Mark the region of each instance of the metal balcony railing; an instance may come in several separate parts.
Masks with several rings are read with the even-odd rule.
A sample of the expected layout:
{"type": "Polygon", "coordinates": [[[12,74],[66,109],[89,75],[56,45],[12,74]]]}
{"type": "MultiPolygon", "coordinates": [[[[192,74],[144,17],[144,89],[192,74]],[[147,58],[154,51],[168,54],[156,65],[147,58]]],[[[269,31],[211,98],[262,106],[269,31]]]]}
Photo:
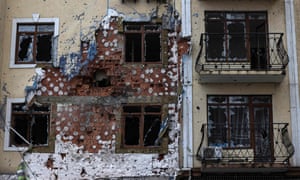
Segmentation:
{"type": "Polygon", "coordinates": [[[284,71],[289,61],[288,56],[283,44],[283,33],[239,33],[229,34],[207,33],[202,33],[200,40],[200,49],[196,61],[195,68],[198,73],[202,71],[220,70],[227,71],[239,70],[243,70],[250,71],[248,70],[261,71],[261,70],[268,71],[274,70],[280,71],[284,71]]]}
{"type": "Polygon", "coordinates": [[[256,163],[264,163],[288,165],[290,157],[294,154],[294,147],[289,137],[288,130],[288,123],[273,123],[271,128],[266,129],[266,125],[264,128],[258,128],[264,126],[256,125],[252,125],[252,128],[239,128],[222,124],[204,124],[201,129],[201,141],[197,153],[197,159],[204,163],[234,164],[239,163],[243,164],[247,163],[251,164],[256,163]]]}

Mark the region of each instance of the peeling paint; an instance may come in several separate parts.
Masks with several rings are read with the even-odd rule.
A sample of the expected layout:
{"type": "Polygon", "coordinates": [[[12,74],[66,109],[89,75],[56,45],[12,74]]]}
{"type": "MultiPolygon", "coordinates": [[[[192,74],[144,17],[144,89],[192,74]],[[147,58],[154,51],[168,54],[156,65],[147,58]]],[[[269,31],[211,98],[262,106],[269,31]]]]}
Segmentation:
{"type": "MultiPolygon", "coordinates": [[[[177,41],[180,32],[174,31],[180,19],[172,7],[167,7],[162,19],[165,29],[169,29],[167,50],[169,55],[165,65],[161,64],[156,65],[124,64],[123,55],[123,44],[124,36],[118,30],[119,18],[123,18],[123,21],[147,22],[157,17],[157,12],[153,11],[150,15],[134,13],[126,16],[110,8],[107,14],[98,25],[80,29],[80,37],[81,43],[79,52],[70,51],[60,56],[59,61],[54,63],[54,67],[45,67],[41,69],[36,69],[36,74],[33,78],[33,85],[26,87],[27,101],[29,102],[35,97],[38,101],[45,97],[47,102],[52,103],[52,127],[54,132],[55,146],[55,153],[26,153],[24,158],[31,172],[31,178],[46,179],[75,179],[79,177],[86,179],[127,177],[175,177],[179,169],[179,150],[181,101],[179,95],[180,82],[181,56],[188,51],[189,46],[186,40],[177,41]],[[163,113],[164,119],[161,124],[156,144],[161,144],[164,137],[168,138],[167,150],[165,154],[152,153],[148,154],[140,153],[116,153],[117,145],[120,141],[121,120],[123,103],[156,103],[164,103],[167,107],[167,111],[163,113]],[[82,101],[79,97],[98,97],[97,101],[82,101]],[[72,100],[67,101],[59,100],[59,98],[72,97],[72,100]]],[[[81,13],[73,17],[80,22],[85,19],[85,14],[81,13]]],[[[76,36],[65,43],[71,45],[76,43],[76,36]]]]}

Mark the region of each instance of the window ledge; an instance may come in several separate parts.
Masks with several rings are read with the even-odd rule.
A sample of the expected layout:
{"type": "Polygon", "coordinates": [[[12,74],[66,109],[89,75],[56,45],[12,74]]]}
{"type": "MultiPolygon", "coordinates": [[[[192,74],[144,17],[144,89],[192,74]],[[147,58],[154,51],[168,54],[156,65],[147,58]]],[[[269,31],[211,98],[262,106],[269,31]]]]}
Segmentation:
{"type": "Polygon", "coordinates": [[[10,64],[9,68],[14,68],[18,69],[25,68],[34,68],[38,65],[34,64],[10,64]]]}

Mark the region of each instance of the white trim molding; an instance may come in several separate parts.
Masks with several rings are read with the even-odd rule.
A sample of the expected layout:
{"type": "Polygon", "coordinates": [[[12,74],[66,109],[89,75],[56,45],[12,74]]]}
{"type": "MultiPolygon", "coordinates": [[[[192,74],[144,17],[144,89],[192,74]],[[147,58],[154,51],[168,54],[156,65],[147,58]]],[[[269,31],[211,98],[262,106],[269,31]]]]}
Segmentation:
{"type": "Polygon", "coordinates": [[[5,129],[4,140],[4,151],[24,151],[28,149],[28,147],[20,147],[10,146],[10,136],[11,124],[11,120],[12,104],[15,103],[23,103],[25,102],[25,98],[7,98],[6,109],[5,129]]]}
{"type": "Polygon", "coordinates": [[[14,18],[12,22],[12,27],[11,40],[11,44],[10,61],[9,68],[33,68],[37,65],[35,64],[15,64],[15,58],[16,44],[16,40],[17,24],[20,23],[54,23],[54,37],[58,36],[59,30],[59,18],[39,18],[35,19],[31,18],[14,18]]]}

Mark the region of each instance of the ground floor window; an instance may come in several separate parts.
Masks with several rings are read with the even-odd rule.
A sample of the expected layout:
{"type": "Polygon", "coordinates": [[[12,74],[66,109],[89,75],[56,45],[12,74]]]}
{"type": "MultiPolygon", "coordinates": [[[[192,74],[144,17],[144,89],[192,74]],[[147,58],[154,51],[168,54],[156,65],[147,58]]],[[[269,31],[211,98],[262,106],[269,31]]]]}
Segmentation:
{"type": "Polygon", "coordinates": [[[158,135],[160,130],[161,122],[161,105],[127,105],[123,107],[123,122],[124,126],[123,131],[124,136],[123,137],[123,142],[124,146],[135,146],[141,148],[151,146],[159,146],[158,141],[157,143],[158,135]]]}
{"type": "Polygon", "coordinates": [[[208,145],[211,146],[216,146],[226,148],[254,148],[256,156],[263,156],[270,155],[272,147],[272,97],[268,95],[239,95],[207,95],[207,109],[208,145]]]}
{"type": "Polygon", "coordinates": [[[14,98],[12,101],[8,101],[7,108],[7,118],[6,137],[7,141],[6,146],[13,148],[24,147],[28,147],[29,145],[36,146],[46,146],[48,145],[50,121],[50,105],[34,105],[27,107],[25,103],[20,101],[14,101],[14,98]]]}

